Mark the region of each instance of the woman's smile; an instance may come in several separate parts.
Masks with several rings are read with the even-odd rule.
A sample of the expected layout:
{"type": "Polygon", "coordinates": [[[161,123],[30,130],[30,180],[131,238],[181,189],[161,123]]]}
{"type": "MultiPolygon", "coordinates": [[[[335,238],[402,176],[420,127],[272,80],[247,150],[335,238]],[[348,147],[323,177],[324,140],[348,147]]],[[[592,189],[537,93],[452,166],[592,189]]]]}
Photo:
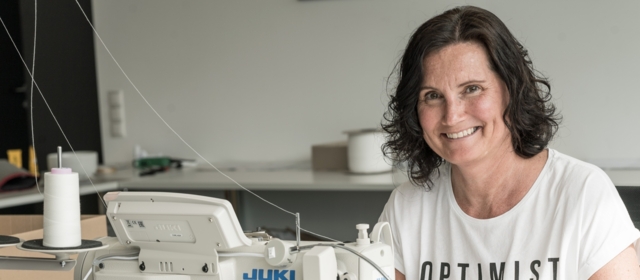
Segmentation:
{"type": "Polygon", "coordinates": [[[443,137],[444,136],[449,139],[454,140],[464,138],[473,134],[481,127],[474,127],[455,133],[443,133],[443,137]]]}

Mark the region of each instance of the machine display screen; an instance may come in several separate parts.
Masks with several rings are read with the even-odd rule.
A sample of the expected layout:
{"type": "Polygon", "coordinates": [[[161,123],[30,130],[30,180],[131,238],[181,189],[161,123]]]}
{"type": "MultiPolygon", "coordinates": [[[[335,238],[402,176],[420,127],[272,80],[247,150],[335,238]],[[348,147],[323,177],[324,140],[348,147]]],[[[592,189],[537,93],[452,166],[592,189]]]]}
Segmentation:
{"type": "Polygon", "coordinates": [[[195,238],[189,223],[186,221],[154,220],[150,219],[140,220],[135,220],[122,217],[120,221],[127,234],[132,241],[164,242],[181,243],[195,243],[195,238]]]}

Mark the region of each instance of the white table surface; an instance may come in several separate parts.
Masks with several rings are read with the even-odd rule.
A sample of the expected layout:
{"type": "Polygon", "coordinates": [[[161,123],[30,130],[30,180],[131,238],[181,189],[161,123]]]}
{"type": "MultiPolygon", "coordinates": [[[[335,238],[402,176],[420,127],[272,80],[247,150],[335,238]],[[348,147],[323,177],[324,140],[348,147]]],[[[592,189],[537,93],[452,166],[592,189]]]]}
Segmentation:
{"type": "MultiPolygon", "coordinates": [[[[316,172],[308,170],[284,170],[282,171],[240,171],[226,172],[227,175],[249,190],[312,191],[390,191],[407,180],[406,175],[399,172],[367,175],[357,175],[346,172],[316,172]]],[[[187,169],[179,171],[172,171],[151,176],[137,177],[130,171],[126,171],[113,175],[94,179],[94,186],[87,181],[80,181],[80,194],[84,195],[98,192],[102,193],[111,191],[132,189],[136,190],[180,191],[180,189],[191,190],[242,190],[235,183],[221,174],[212,170],[187,169]]],[[[4,208],[34,203],[43,201],[43,196],[34,188],[29,190],[0,193],[0,208],[4,208]]],[[[640,169],[604,169],[616,186],[640,187],[640,169]]]]}
{"type": "MultiPolygon", "coordinates": [[[[32,188],[27,190],[17,191],[12,191],[0,194],[0,208],[4,208],[23,205],[41,202],[44,200],[44,195],[43,190],[41,185],[40,187],[40,193],[36,188],[32,188]]],[[[104,182],[102,183],[94,183],[95,187],[89,184],[84,184],[80,185],[80,195],[85,195],[94,193],[99,192],[104,192],[116,190],[118,189],[118,182],[104,182]]]]}
{"type": "Polygon", "coordinates": [[[316,172],[308,170],[260,171],[244,171],[224,172],[228,177],[216,171],[184,170],[157,174],[153,176],[135,178],[118,184],[120,189],[138,189],[177,190],[181,189],[200,190],[242,190],[232,179],[249,190],[279,190],[354,191],[390,191],[407,180],[403,174],[390,172],[378,174],[359,175],[346,172],[316,172]]]}
{"type": "MultiPolygon", "coordinates": [[[[405,174],[399,171],[377,174],[365,175],[351,174],[347,172],[321,172],[306,170],[293,170],[289,171],[244,171],[224,172],[230,177],[246,188],[258,190],[312,190],[351,191],[355,190],[368,191],[389,191],[408,180],[405,174]]],[[[137,189],[157,189],[161,190],[172,189],[201,189],[222,190],[241,189],[228,178],[215,171],[184,170],[162,173],[152,176],[134,178],[130,180],[124,181],[119,184],[120,189],[128,188],[137,189]]],[[[604,170],[611,179],[615,186],[640,187],[640,169],[606,169],[604,170]]]]}

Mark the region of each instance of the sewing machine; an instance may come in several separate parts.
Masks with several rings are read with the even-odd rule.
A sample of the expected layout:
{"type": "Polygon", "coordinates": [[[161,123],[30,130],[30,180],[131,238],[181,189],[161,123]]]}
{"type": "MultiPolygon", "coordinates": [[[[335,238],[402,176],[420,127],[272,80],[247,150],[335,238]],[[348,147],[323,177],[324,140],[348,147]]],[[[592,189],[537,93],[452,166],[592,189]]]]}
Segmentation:
{"type": "Polygon", "coordinates": [[[49,258],[10,257],[0,256],[0,269],[69,271],[74,269],[74,280],[117,280],[122,279],[137,280],[240,280],[394,280],[394,255],[391,231],[388,223],[377,223],[369,236],[367,224],[357,224],[358,235],[355,242],[322,242],[300,241],[300,214],[286,211],[296,217],[296,241],[287,241],[272,237],[263,231],[244,233],[230,203],[223,199],[176,193],[152,192],[109,192],[103,198],[108,203],[106,216],[117,237],[104,237],[99,240],[81,240],[79,223],[78,174],[60,166],[44,174],[48,185],[44,192],[45,203],[43,231],[44,238],[26,241],[10,236],[0,236],[0,247],[15,246],[23,250],[55,255],[55,259],[49,258]],[[79,254],[76,261],[69,257],[75,254],[79,254]]]}
{"type": "Polygon", "coordinates": [[[78,256],[74,279],[114,280],[119,279],[141,279],[150,280],[161,279],[270,280],[371,280],[394,279],[393,245],[389,223],[377,223],[368,237],[368,224],[357,224],[358,238],[353,243],[299,241],[286,241],[271,237],[264,232],[243,233],[229,201],[221,199],[185,194],[150,192],[117,192],[104,195],[108,203],[107,216],[118,238],[108,237],[100,239],[108,248],[83,253],[78,256]]]}

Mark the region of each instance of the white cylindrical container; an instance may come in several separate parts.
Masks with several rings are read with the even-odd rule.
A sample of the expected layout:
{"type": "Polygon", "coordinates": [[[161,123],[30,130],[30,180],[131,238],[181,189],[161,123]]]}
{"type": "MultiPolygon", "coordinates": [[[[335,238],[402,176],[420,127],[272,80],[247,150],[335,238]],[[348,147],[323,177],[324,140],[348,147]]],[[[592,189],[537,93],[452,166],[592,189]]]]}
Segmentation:
{"type": "Polygon", "coordinates": [[[387,161],[382,152],[382,146],[386,141],[382,130],[376,129],[363,129],[361,130],[347,131],[348,137],[348,166],[350,171],[354,173],[378,173],[391,171],[392,167],[387,161]]]}
{"type": "MultiPolygon", "coordinates": [[[[77,172],[80,179],[83,180],[87,179],[95,174],[98,166],[98,153],[95,151],[76,151],[75,154],[71,151],[61,153],[62,166],[68,167],[77,172]]],[[[50,153],[47,157],[48,168],[50,169],[58,167],[58,154],[54,153],[50,153]]]]}
{"type": "Polygon", "coordinates": [[[81,246],[80,206],[79,197],[79,180],[78,173],[72,172],[71,168],[52,168],[51,172],[45,172],[44,204],[43,223],[43,245],[47,247],[58,248],[64,248],[81,246]]]}

